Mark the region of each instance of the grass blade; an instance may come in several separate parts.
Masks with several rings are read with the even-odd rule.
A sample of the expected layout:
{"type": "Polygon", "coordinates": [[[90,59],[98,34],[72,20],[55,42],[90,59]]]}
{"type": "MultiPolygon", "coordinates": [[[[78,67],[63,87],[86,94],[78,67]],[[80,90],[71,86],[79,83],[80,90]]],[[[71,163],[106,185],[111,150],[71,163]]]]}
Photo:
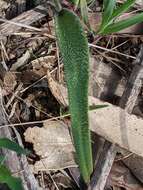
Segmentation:
{"type": "Polygon", "coordinates": [[[116,23],[111,24],[103,30],[100,34],[108,34],[120,31],[129,27],[135,24],[137,24],[143,22],[143,13],[140,13],[136,15],[131,17],[132,18],[129,18],[125,20],[120,21],[116,23]]]}
{"type": "Polygon", "coordinates": [[[92,105],[90,106],[89,107],[89,111],[91,111],[104,108],[108,107],[110,105],[92,105]]]}
{"type": "Polygon", "coordinates": [[[70,0],[68,1],[77,6],[78,6],[80,0],[70,0]]]}
{"type": "Polygon", "coordinates": [[[1,165],[0,166],[0,183],[6,183],[11,190],[23,190],[22,181],[21,182],[20,178],[17,178],[12,176],[11,173],[8,168],[5,167],[7,166],[1,165]]]}
{"type": "Polygon", "coordinates": [[[87,1],[85,0],[80,0],[80,5],[81,15],[85,24],[86,24],[90,23],[88,21],[88,12],[87,1]]]}
{"type": "Polygon", "coordinates": [[[137,0],[127,0],[127,1],[118,7],[114,10],[112,15],[112,19],[119,16],[123,13],[127,11],[135,2],[137,0]]]}
{"type": "Polygon", "coordinates": [[[103,3],[103,9],[102,18],[102,22],[100,27],[100,31],[102,31],[106,26],[106,24],[107,26],[109,22],[113,13],[114,8],[116,3],[116,0],[104,0],[103,3]]]}
{"type": "Polygon", "coordinates": [[[20,146],[16,143],[6,138],[0,138],[0,148],[6,148],[13,151],[17,152],[19,154],[26,154],[26,156],[29,152],[30,151],[26,150],[20,146]]]}

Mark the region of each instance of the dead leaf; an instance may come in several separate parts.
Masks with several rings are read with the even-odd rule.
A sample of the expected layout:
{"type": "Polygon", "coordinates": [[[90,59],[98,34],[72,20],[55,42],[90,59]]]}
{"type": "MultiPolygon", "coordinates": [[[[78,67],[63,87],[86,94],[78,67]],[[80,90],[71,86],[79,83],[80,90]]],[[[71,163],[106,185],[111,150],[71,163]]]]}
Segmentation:
{"type": "Polygon", "coordinates": [[[99,99],[93,97],[89,97],[89,101],[91,105],[95,104],[96,105],[108,105],[108,107],[105,107],[101,109],[94,110],[89,112],[89,117],[90,129],[97,134],[108,140],[113,143],[117,144],[121,147],[126,149],[143,157],[143,149],[142,151],[143,143],[143,137],[142,139],[143,133],[143,127],[139,127],[143,125],[143,120],[134,115],[129,114],[124,110],[107,102],[100,101],[99,99]]]}
{"type": "Polygon", "coordinates": [[[3,86],[4,84],[3,91],[3,95],[7,95],[11,94],[14,90],[14,88],[15,88],[17,84],[16,77],[15,73],[13,73],[9,71],[7,72],[6,73],[4,77],[4,81],[3,86]]]}
{"type": "MultiPolygon", "coordinates": [[[[142,145],[143,147],[143,142],[142,138],[143,134],[143,128],[139,127],[143,125],[143,121],[142,119],[137,117],[138,116],[128,114],[126,111],[120,108],[106,102],[103,102],[98,99],[91,96],[89,98],[89,105],[109,105],[108,107],[92,111],[90,111],[89,118],[90,126],[91,130],[113,143],[117,144],[121,147],[126,149],[141,156],[143,156],[142,145]]],[[[68,100],[67,89],[61,90],[60,91],[61,87],[58,82],[54,81],[50,76],[50,83],[49,81],[51,91],[56,98],[63,106],[66,103],[62,100],[68,100]]],[[[65,88],[64,85],[62,88],[65,88]]],[[[66,106],[68,102],[69,101],[67,101],[66,106]]]]}
{"type": "MultiPolygon", "coordinates": [[[[98,105],[110,105],[104,108],[92,111],[89,112],[89,121],[91,130],[101,136],[113,143],[118,144],[119,146],[129,150],[143,157],[142,145],[143,147],[143,129],[139,126],[143,126],[143,120],[133,115],[128,114],[126,111],[120,108],[106,102],[103,102],[96,98],[90,96],[90,103],[98,105]]],[[[32,128],[28,128],[25,133],[25,141],[33,143],[35,152],[41,157],[40,162],[35,164],[35,170],[40,170],[40,168],[44,170],[46,164],[46,169],[56,169],[60,168],[69,167],[74,164],[74,159],[73,152],[74,150],[68,128],[66,124],[60,121],[48,121],[48,120],[44,122],[44,127],[42,128],[36,127],[32,128]]]]}
{"type": "Polygon", "coordinates": [[[74,159],[74,153],[73,155],[74,150],[68,128],[62,121],[46,121],[48,122],[44,122],[44,127],[42,128],[36,127],[32,128],[28,128],[25,133],[25,138],[26,142],[29,142],[33,144],[36,154],[40,156],[41,157],[40,161],[36,162],[34,166],[34,170],[35,172],[43,170],[56,170],[73,166],[76,166],[74,159]]]}
{"type": "Polygon", "coordinates": [[[55,62],[55,56],[43,56],[45,57],[41,57],[36,59],[32,61],[31,62],[31,63],[33,67],[33,72],[38,75],[42,77],[42,76],[47,74],[47,70],[50,71],[52,70],[55,62]]]}
{"type": "Polygon", "coordinates": [[[101,94],[107,97],[113,97],[114,95],[117,96],[121,97],[124,91],[126,83],[125,78],[121,77],[116,71],[114,65],[111,65],[107,64],[100,60],[92,56],[91,58],[90,56],[90,60],[89,79],[89,95],[92,96],[97,97],[101,97],[101,94]],[[113,83],[114,80],[114,85],[113,83]]]}
{"type": "Polygon", "coordinates": [[[49,72],[47,72],[47,78],[49,86],[50,89],[53,95],[57,100],[59,103],[65,107],[69,106],[68,105],[68,94],[67,89],[63,84],[59,84],[58,82],[54,80],[49,72]]]}
{"type": "Polygon", "coordinates": [[[139,181],[137,180],[136,179],[132,174],[128,168],[121,162],[114,162],[114,164],[113,165],[107,181],[107,185],[106,186],[118,187],[123,188],[126,190],[143,190],[143,188],[139,181]]]}

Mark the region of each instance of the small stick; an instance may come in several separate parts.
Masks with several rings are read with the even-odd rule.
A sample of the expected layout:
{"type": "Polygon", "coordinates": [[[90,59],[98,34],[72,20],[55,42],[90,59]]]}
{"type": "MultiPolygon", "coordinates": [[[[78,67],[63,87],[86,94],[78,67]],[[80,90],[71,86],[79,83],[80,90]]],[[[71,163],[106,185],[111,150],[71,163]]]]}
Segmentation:
{"type": "Polygon", "coordinates": [[[129,78],[124,92],[122,96],[122,98],[120,102],[120,106],[121,108],[125,108],[127,112],[131,114],[135,105],[139,94],[142,86],[143,78],[143,47],[142,45],[140,52],[138,56],[135,64],[137,64],[134,67],[132,72],[129,78]]]}

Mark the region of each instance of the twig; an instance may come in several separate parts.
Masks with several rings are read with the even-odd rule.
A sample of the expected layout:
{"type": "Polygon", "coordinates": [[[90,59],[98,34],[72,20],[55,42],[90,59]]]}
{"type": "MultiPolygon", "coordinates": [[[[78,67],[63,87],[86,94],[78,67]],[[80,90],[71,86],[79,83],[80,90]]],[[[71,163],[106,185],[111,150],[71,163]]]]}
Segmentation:
{"type": "Polygon", "coordinates": [[[97,45],[91,44],[89,42],[89,47],[93,47],[96,48],[109,52],[113,53],[124,56],[128,58],[130,58],[134,60],[136,59],[136,57],[129,55],[119,52],[115,51],[111,49],[105,48],[97,45]]]}
{"type": "Polygon", "coordinates": [[[13,25],[14,25],[25,28],[36,31],[41,31],[41,29],[35,27],[29,26],[25,24],[19,22],[15,22],[10,20],[7,20],[3,18],[0,18],[0,21],[6,23],[13,25]]]}
{"type": "Polygon", "coordinates": [[[13,33],[15,33],[19,31],[22,27],[32,29],[34,31],[39,31],[37,32],[41,31],[40,32],[44,29],[40,29],[33,27],[30,26],[31,24],[43,18],[47,15],[48,15],[48,12],[46,7],[41,6],[37,6],[37,7],[31,10],[25,12],[15,18],[10,20],[11,21],[8,21],[4,19],[0,18],[7,23],[5,23],[0,25],[0,32],[1,30],[0,38],[4,39],[3,38],[3,36],[6,36],[13,35],[13,33]]]}
{"type": "Polygon", "coordinates": [[[111,169],[112,165],[114,161],[114,159],[116,155],[116,146],[111,143],[107,141],[104,143],[104,147],[102,152],[95,167],[95,170],[91,180],[90,184],[88,188],[88,190],[103,190],[105,186],[107,178],[111,169]]]}
{"type": "Polygon", "coordinates": [[[128,113],[132,113],[133,109],[135,105],[139,94],[143,83],[143,47],[141,47],[141,49],[136,61],[135,65],[131,74],[129,78],[124,92],[120,103],[120,107],[125,108],[128,113]]]}

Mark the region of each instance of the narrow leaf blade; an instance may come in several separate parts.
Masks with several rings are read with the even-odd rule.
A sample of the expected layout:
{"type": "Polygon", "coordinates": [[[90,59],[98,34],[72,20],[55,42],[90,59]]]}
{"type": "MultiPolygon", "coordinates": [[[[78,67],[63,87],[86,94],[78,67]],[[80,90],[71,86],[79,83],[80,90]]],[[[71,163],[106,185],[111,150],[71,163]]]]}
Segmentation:
{"type": "Polygon", "coordinates": [[[86,0],[80,0],[80,5],[81,13],[83,20],[85,24],[88,24],[88,9],[86,0]]]}
{"type": "Polygon", "coordinates": [[[28,152],[30,151],[26,150],[13,141],[10,140],[6,138],[1,138],[0,141],[0,148],[6,148],[13,151],[17,152],[19,154],[25,154],[26,155],[30,153],[28,152]]]}
{"type": "Polygon", "coordinates": [[[100,30],[104,30],[102,29],[105,28],[106,24],[107,26],[109,22],[113,13],[113,12],[116,2],[115,0],[104,0],[103,3],[103,8],[104,10],[102,16],[102,21],[101,25],[100,30]]]}
{"type": "Polygon", "coordinates": [[[91,111],[104,108],[108,107],[110,105],[92,105],[90,106],[89,107],[89,111],[91,111]]]}
{"type": "Polygon", "coordinates": [[[6,183],[9,187],[11,190],[23,190],[22,182],[20,178],[17,178],[12,176],[10,171],[6,166],[2,165],[0,165],[0,183],[6,183]]]}
{"type": "Polygon", "coordinates": [[[80,0],[68,0],[75,5],[77,5],[79,1],[80,0]]]}
{"type": "Polygon", "coordinates": [[[140,13],[136,15],[131,17],[132,18],[129,18],[125,20],[123,20],[113,24],[111,24],[103,30],[100,34],[108,34],[120,31],[129,27],[136,24],[143,22],[143,13],[140,13]]]}
{"type": "Polygon", "coordinates": [[[134,4],[136,0],[128,0],[120,6],[116,8],[113,12],[112,17],[113,18],[120,16],[121,14],[125,12],[134,4]]]}

